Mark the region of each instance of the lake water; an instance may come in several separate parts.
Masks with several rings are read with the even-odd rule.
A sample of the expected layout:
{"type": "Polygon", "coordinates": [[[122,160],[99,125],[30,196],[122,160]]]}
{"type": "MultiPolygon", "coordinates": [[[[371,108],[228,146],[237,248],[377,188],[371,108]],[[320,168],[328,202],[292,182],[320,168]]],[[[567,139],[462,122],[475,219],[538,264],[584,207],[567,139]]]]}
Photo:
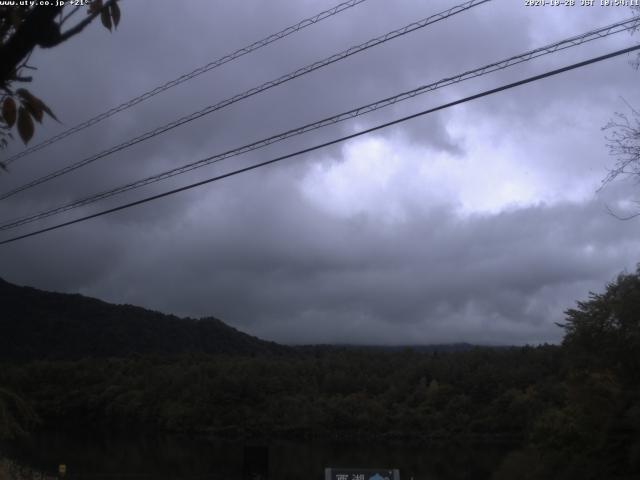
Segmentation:
{"type": "Polygon", "coordinates": [[[325,467],[399,468],[402,480],[427,480],[490,479],[507,454],[508,449],[481,445],[440,447],[394,444],[383,444],[379,442],[349,443],[275,441],[246,443],[210,440],[179,436],[106,436],[42,434],[29,441],[4,445],[2,451],[7,458],[40,472],[55,474],[60,463],[67,466],[67,479],[105,480],[118,479],[218,479],[239,480],[243,478],[243,468],[246,456],[268,458],[269,480],[323,480],[325,467]]]}

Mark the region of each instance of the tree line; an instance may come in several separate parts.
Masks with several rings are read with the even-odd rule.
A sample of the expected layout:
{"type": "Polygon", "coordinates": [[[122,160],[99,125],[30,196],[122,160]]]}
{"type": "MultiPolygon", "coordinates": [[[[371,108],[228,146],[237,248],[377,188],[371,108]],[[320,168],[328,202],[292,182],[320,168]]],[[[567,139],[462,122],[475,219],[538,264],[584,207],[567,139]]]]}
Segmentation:
{"type": "Polygon", "coordinates": [[[11,362],[0,364],[0,434],[6,437],[23,434],[30,429],[137,429],[141,431],[185,432],[237,438],[281,437],[346,439],[367,441],[372,438],[409,440],[427,443],[469,441],[505,443],[516,449],[503,466],[505,478],[518,472],[518,478],[628,478],[640,472],[640,271],[622,275],[601,294],[595,294],[566,313],[563,344],[510,348],[477,348],[455,352],[309,347],[290,355],[246,356],[224,354],[136,355],[125,358],[87,358],[83,360],[11,362]]]}

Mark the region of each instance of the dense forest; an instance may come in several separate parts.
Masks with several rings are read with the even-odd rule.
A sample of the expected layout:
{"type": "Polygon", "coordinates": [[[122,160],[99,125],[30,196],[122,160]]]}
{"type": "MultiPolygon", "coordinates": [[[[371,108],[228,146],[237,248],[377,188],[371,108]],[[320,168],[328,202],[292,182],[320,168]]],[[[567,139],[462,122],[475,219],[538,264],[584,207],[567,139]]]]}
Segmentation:
{"type": "Polygon", "coordinates": [[[0,435],[8,438],[35,429],[65,429],[82,428],[185,432],[239,438],[275,436],[364,440],[372,438],[420,442],[505,442],[516,449],[501,468],[499,478],[637,478],[640,473],[640,268],[636,273],[622,275],[601,294],[595,294],[566,312],[564,340],[560,346],[497,348],[463,347],[459,351],[318,347],[266,349],[261,352],[179,352],[175,354],[135,352],[128,355],[61,360],[20,358],[0,364],[0,435]]]}

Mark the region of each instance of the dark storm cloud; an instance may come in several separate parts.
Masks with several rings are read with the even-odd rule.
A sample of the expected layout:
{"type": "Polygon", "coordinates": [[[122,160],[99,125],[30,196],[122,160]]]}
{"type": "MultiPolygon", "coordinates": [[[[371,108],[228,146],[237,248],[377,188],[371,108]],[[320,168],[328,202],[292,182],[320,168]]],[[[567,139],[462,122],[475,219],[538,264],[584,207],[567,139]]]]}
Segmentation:
{"type": "MultiPolygon", "coordinates": [[[[616,274],[621,265],[634,268],[627,258],[637,250],[636,227],[602,214],[602,203],[543,205],[504,212],[495,216],[476,215],[461,221],[447,204],[415,212],[410,221],[385,226],[369,215],[341,220],[320,211],[283,179],[263,183],[235,198],[230,194],[242,189],[231,182],[195,207],[200,213],[162,232],[145,230],[129,231],[129,247],[101,280],[82,291],[120,301],[135,302],[166,311],[197,316],[213,314],[247,330],[271,338],[297,342],[332,341],[380,341],[403,342],[478,341],[500,343],[558,340],[560,333],[554,322],[562,320],[562,311],[616,274]]],[[[118,236],[104,232],[109,239],[118,236]]]]}
{"type": "MultiPolygon", "coordinates": [[[[459,183],[444,176],[442,186],[450,195],[410,199],[392,194],[405,189],[402,177],[379,195],[380,209],[387,193],[404,215],[392,223],[375,214],[377,206],[339,214],[303,192],[314,166],[347,163],[354,160],[339,146],[195,191],[2,248],[0,274],[8,280],[61,291],[79,291],[117,302],[127,302],[185,315],[214,315],[252,332],[282,341],[428,342],[435,341],[530,342],[557,340],[562,310],[638,260],[635,224],[617,222],[604,213],[603,198],[592,196],[607,163],[600,128],[620,105],[619,96],[640,101],[636,73],[621,59],[430,116],[379,133],[378,138],[403,151],[415,150],[427,167],[438,158],[460,170],[484,162],[492,172],[502,168],[494,156],[505,145],[518,156],[511,159],[525,172],[531,171],[533,197],[548,188],[545,198],[460,215],[459,183]]],[[[0,216],[7,219],[56,205],[231,148],[629,16],[628,9],[585,9],[540,13],[516,3],[498,0],[278,87],[107,158],[77,172],[2,202],[0,216]]],[[[153,2],[129,2],[124,9],[121,27],[111,35],[97,24],[62,47],[34,54],[33,63],[39,67],[32,90],[48,102],[66,125],[45,124],[35,142],[338,2],[253,2],[153,2]]],[[[18,162],[0,180],[3,191],[341,50],[451,6],[451,1],[396,3],[372,0],[314,27],[200,77],[18,162]]],[[[432,93],[357,120],[363,128],[628,44],[631,37],[624,35],[432,93]]],[[[353,122],[338,125],[105,202],[110,206],[320,142],[354,130],[353,122]]],[[[614,189],[612,194],[629,196],[633,189],[614,189]]],[[[325,202],[334,202],[329,188],[325,202]]],[[[89,214],[100,206],[80,210],[89,214]]]]}

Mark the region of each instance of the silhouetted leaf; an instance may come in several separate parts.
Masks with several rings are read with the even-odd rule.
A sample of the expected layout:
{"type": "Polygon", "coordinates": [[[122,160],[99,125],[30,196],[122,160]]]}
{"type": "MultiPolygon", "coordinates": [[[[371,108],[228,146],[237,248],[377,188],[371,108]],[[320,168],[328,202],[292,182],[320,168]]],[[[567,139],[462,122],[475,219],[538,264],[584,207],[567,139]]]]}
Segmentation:
{"type": "Polygon", "coordinates": [[[112,24],[110,14],[108,10],[109,9],[105,9],[101,11],[100,15],[102,24],[108,29],[111,31],[112,27],[112,24]]]}
{"type": "Polygon", "coordinates": [[[113,24],[115,28],[118,26],[120,21],[121,15],[120,9],[117,3],[118,2],[115,2],[111,4],[110,8],[111,12],[111,16],[113,20],[113,24]]]}
{"type": "Polygon", "coordinates": [[[36,98],[29,91],[23,88],[21,88],[16,90],[17,95],[25,102],[29,102],[32,98],[36,98]]]}
{"type": "Polygon", "coordinates": [[[19,89],[17,92],[21,98],[22,104],[36,121],[41,124],[43,117],[43,111],[41,107],[41,103],[38,99],[25,89],[19,89]]]}
{"type": "Polygon", "coordinates": [[[18,89],[17,92],[23,101],[23,103],[29,111],[38,122],[41,122],[43,117],[43,113],[47,113],[50,117],[58,121],[57,117],[53,113],[51,109],[40,99],[36,97],[28,91],[24,89],[18,89]]]}
{"type": "Polygon", "coordinates": [[[41,123],[43,118],[43,110],[36,104],[29,102],[23,104],[34,119],[39,123],[41,123]]]}
{"type": "Polygon", "coordinates": [[[45,103],[41,101],[42,108],[45,113],[47,113],[50,117],[59,122],[58,118],[55,115],[52,111],[45,103]]]}
{"type": "Polygon", "coordinates": [[[3,117],[9,128],[13,127],[16,120],[16,115],[17,113],[16,104],[12,97],[7,97],[3,103],[2,109],[2,113],[3,117]]]}
{"type": "Polygon", "coordinates": [[[34,133],[34,126],[33,121],[30,114],[24,106],[21,106],[18,113],[18,131],[22,140],[26,145],[32,137],[34,133]]]}

